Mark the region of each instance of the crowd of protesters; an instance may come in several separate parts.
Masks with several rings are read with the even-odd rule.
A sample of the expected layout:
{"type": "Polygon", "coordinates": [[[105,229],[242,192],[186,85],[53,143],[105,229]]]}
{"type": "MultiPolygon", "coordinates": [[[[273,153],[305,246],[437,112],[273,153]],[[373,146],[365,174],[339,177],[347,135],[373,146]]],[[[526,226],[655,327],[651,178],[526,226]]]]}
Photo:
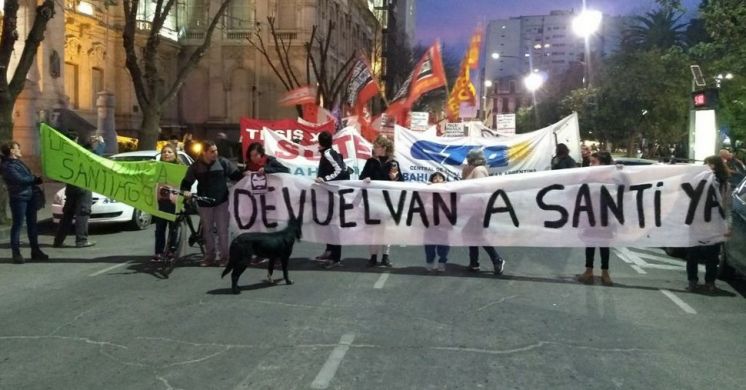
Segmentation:
{"type": "MultiPolygon", "coordinates": [[[[202,232],[205,245],[205,254],[200,266],[223,266],[228,262],[229,235],[228,184],[250,174],[288,173],[289,169],[272,156],[266,155],[262,144],[258,142],[250,144],[245,156],[245,169],[241,170],[220,154],[218,144],[206,140],[200,153],[188,168],[180,187],[185,198],[190,199],[192,184],[197,183],[196,195],[213,201],[197,200],[198,211],[203,227],[202,232]]],[[[25,221],[33,260],[45,260],[49,258],[38,246],[37,212],[43,205],[42,178],[34,175],[21,160],[20,144],[12,141],[2,145],[2,176],[7,186],[12,217],[11,238],[12,260],[22,264],[25,260],[20,251],[20,230],[25,221]]],[[[61,247],[75,220],[76,247],[87,247],[96,244],[88,240],[87,228],[91,207],[91,192],[68,184],[65,191],[66,200],[61,221],[54,239],[54,247],[61,247]]],[[[687,252],[688,290],[713,292],[721,243],[691,247],[687,252]],[[701,260],[705,263],[705,285],[699,286],[697,276],[697,265],[701,260]]],[[[366,184],[372,181],[403,181],[398,162],[393,157],[394,145],[387,137],[380,136],[373,141],[372,157],[367,160],[359,176],[366,184]]],[[[332,147],[332,134],[323,131],[318,138],[320,155],[316,183],[350,179],[351,169],[344,163],[344,157],[332,147]]],[[[746,172],[744,165],[725,149],[719,155],[709,157],[704,161],[713,171],[727,211],[728,192],[735,176],[739,181],[746,172]]],[[[559,143],[551,162],[551,170],[614,164],[611,154],[605,151],[592,152],[585,144],[581,146],[581,160],[578,164],[571,156],[567,145],[559,143]]],[[[483,152],[476,148],[467,154],[467,164],[462,171],[461,180],[471,180],[489,176],[483,152]]],[[[450,249],[449,245],[425,245],[425,269],[444,273],[450,249]]],[[[160,261],[167,251],[166,234],[174,223],[156,217],[154,262],[160,261]]],[[[368,267],[392,267],[390,245],[374,245],[369,247],[368,267]]],[[[328,269],[342,265],[341,245],[327,244],[324,252],[316,258],[328,269]]],[[[594,282],[594,260],[596,248],[590,247],[585,250],[586,270],[577,277],[580,282],[590,284],[594,282]]],[[[166,163],[178,164],[179,139],[174,138],[160,150],[160,160],[166,163]]],[[[609,272],[610,248],[602,247],[598,249],[601,259],[601,284],[609,286],[613,285],[609,272]]],[[[502,275],[506,262],[493,246],[482,246],[492,262],[494,275],[502,275]]],[[[159,210],[170,213],[175,213],[175,197],[169,191],[169,196],[158,197],[159,210]]],[[[479,247],[468,247],[470,271],[480,272],[479,247]]],[[[81,144],[90,151],[99,154],[103,149],[103,140],[94,136],[81,144]]],[[[448,181],[442,173],[436,172],[430,176],[430,185],[448,181]]],[[[184,149],[188,149],[193,139],[184,136],[184,149]]],[[[78,141],[74,133],[70,137],[78,141]]]]}

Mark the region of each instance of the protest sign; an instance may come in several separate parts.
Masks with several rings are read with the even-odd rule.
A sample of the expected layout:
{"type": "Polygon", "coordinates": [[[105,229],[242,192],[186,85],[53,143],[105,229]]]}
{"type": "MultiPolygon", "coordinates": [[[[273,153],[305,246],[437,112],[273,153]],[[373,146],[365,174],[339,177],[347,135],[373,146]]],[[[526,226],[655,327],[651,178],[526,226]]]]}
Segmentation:
{"type": "Polygon", "coordinates": [[[295,119],[265,120],[250,118],[240,118],[242,150],[244,156],[249,145],[254,142],[263,142],[262,133],[262,128],[266,128],[284,135],[288,140],[298,139],[304,145],[308,145],[316,142],[318,135],[324,131],[334,133],[336,126],[334,120],[330,120],[324,123],[316,125],[305,121],[301,122],[295,119]]]}
{"type": "Polygon", "coordinates": [[[184,165],[165,163],[152,160],[144,161],[118,162],[101,157],[87,150],[47,125],[41,124],[41,153],[43,172],[48,178],[56,180],[95,192],[153,215],[173,221],[176,215],[158,210],[159,189],[163,187],[178,188],[188,168],[184,165]]]}
{"type": "Polygon", "coordinates": [[[422,183],[375,181],[368,183],[358,180],[318,183],[310,179],[284,174],[269,175],[265,194],[252,193],[249,179],[244,179],[233,188],[230,198],[231,224],[236,231],[266,231],[280,228],[292,216],[303,220],[303,240],[314,242],[353,245],[399,244],[403,245],[446,244],[456,246],[469,246],[622,247],[685,247],[723,241],[726,225],[718,189],[713,184],[713,173],[706,166],[661,165],[640,167],[603,166],[531,173],[518,176],[501,176],[430,185],[422,183]]]}

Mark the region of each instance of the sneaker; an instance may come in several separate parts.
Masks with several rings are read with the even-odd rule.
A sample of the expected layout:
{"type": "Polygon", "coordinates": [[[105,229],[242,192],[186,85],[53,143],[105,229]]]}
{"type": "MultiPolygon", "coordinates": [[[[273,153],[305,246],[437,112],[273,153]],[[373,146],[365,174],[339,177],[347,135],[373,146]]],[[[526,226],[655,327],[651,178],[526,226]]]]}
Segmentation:
{"type": "Polygon", "coordinates": [[[392,265],[389,259],[388,255],[384,254],[382,257],[380,265],[383,267],[388,267],[388,268],[392,267],[392,265]]]}
{"type": "Polygon", "coordinates": [[[699,288],[697,281],[693,281],[693,280],[688,282],[688,286],[686,288],[687,291],[692,292],[696,292],[700,289],[699,288]]]}
{"type": "Polygon", "coordinates": [[[151,259],[150,261],[154,263],[158,263],[162,261],[162,259],[161,254],[155,254],[151,259]]]}
{"type": "Polygon", "coordinates": [[[228,262],[228,259],[222,259],[218,260],[217,264],[219,267],[223,267],[227,266],[228,262]]]}
{"type": "Polygon", "coordinates": [[[13,253],[12,259],[13,263],[18,264],[24,264],[25,262],[25,260],[23,256],[19,253],[15,253],[14,255],[13,253]]]}
{"type": "Polygon", "coordinates": [[[503,273],[505,262],[505,260],[500,258],[498,262],[494,264],[494,272],[493,270],[494,275],[502,275],[503,273]]]}
{"type": "Polygon", "coordinates": [[[329,251],[325,251],[320,255],[315,257],[314,261],[315,260],[319,261],[330,260],[331,253],[329,251]]]}
{"type": "Polygon", "coordinates": [[[432,272],[435,268],[434,264],[432,263],[426,263],[425,268],[428,272],[432,272]]]}
{"type": "Polygon", "coordinates": [[[213,265],[215,260],[207,258],[203,258],[200,262],[200,266],[203,267],[209,267],[213,265]]]}
{"type": "Polygon", "coordinates": [[[437,271],[440,272],[445,272],[446,268],[446,263],[438,263],[437,267],[437,271]]]}
{"type": "Polygon", "coordinates": [[[64,247],[64,246],[63,242],[54,242],[53,245],[54,248],[60,248],[64,247]]]}
{"type": "Polygon", "coordinates": [[[331,269],[336,267],[340,267],[342,266],[341,261],[329,261],[325,266],[326,269],[331,269]]]}
{"type": "Polygon", "coordinates": [[[76,247],[78,248],[82,248],[94,246],[97,243],[90,241],[86,241],[82,242],[76,243],[76,247]]]}
{"type": "Polygon", "coordinates": [[[377,264],[377,255],[371,255],[371,256],[367,264],[368,267],[375,267],[377,264]]]}
{"type": "Polygon", "coordinates": [[[468,271],[473,272],[479,272],[480,270],[480,266],[478,265],[469,265],[468,267],[468,271]]]}
{"type": "Polygon", "coordinates": [[[709,294],[715,293],[717,290],[717,289],[714,282],[706,282],[703,286],[702,291],[709,294]]]}
{"type": "Polygon", "coordinates": [[[31,259],[34,260],[48,260],[49,258],[50,257],[39,249],[35,249],[37,250],[32,250],[31,255],[31,259]]]}

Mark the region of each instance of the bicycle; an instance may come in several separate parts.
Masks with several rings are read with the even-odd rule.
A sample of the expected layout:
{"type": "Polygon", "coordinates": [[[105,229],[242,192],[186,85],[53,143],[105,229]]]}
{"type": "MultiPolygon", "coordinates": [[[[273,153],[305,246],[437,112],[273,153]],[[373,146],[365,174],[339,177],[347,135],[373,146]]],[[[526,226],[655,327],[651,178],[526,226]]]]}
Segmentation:
{"type": "MultiPolygon", "coordinates": [[[[197,244],[203,256],[205,252],[205,245],[202,233],[203,225],[201,219],[196,230],[190,216],[196,214],[195,201],[200,201],[206,203],[214,203],[214,198],[204,197],[192,194],[189,199],[185,199],[184,208],[176,214],[176,220],[169,227],[167,237],[167,249],[165,255],[164,262],[172,264],[185,256],[187,246],[192,247],[197,244]]],[[[181,191],[170,190],[171,194],[183,195],[181,191]]]]}

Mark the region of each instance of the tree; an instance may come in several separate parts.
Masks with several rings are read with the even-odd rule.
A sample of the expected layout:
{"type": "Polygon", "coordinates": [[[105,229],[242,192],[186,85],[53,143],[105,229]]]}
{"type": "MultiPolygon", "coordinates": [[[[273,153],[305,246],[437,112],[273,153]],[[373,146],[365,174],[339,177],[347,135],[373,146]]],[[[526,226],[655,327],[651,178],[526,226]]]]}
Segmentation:
{"type": "Polygon", "coordinates": [[[648,50],[656,48],[661,49],[667,49],[674,46],[682,47],[686,47],[686,29],[687,23],[680,23],[683,13],[667,7],[663,7],[655,11],[648,12],[645,16],[634,16],[631,23],[623,32],[622,45],[629,49],[648,50]]]}
{"type": "Polygon", "coordinates": [[[8,83],[8,70],[10,61],[16,42],[19,38],[17,28],[19,4],[19,0],[6,0],[2,20],[2,31],[0,35],[0,139],[8,139],[12,137],[13,123],[13,110],[17,98],[22,91],[25,83],[27,74],[33,63],[38,48],[43,40],[47,24],[55,14],[53,0],[45,0],[36,7],[34,21],[25,41],[24,47],[15,70],[8,83]]]}
{"type": "Polygon", "coordinates": [[[212,35],[227,8],[232,0],[223,0],[219,8],[210,21],[206,30],[203,42],[188,55],[185,61],[180,61],[174,82],[170,85],[166,85],[162,76],[164,71],[159,61],[159,51],[161,43],[161,37],[160,33],[177,0],[155,0],[153,7],[154,12],[141,54],[138,54],[137,45],[140,35],[138,29],[138,18],[140,6],[140,0],[122,0],[125,22],[122,35],[126,59],[125,65],[131,77],[137,100],[142,112],[142,116],[140,139],[138,145],[139,149],[151,149],[155,148],[160,128],[160,121],[164,106],[177,94],[189,73],[194,69],[209,47],[212,35]]]}
{"type": "MultiPolygon", "coordinates": [[[[352,65],[357,53],[353,53],[349,56],[336,73],[330,71],[330,63],[331,57],[329,53],[333,33],[336,25],[330,20],[325,34],[319,33],[316,25],[313,26],[309,41],[303,44],[306,56],[305,79],[299,78],[296,70],[291,63],[291,54],[292,38],[286,40],[276,32],[274,17],[267,17],[275,55],[271,56],[260,31],[255,32],[249,43],[258,50],[287,91],[306,85],[312,84],[311,77],[312,72],[318,85],[317,94],[317,100],[323,101],[324,108],[331,110],[338,101],[352,69],[352,65]]],[[[296,107],[301,115],[300,107],[296,107]]]]}

